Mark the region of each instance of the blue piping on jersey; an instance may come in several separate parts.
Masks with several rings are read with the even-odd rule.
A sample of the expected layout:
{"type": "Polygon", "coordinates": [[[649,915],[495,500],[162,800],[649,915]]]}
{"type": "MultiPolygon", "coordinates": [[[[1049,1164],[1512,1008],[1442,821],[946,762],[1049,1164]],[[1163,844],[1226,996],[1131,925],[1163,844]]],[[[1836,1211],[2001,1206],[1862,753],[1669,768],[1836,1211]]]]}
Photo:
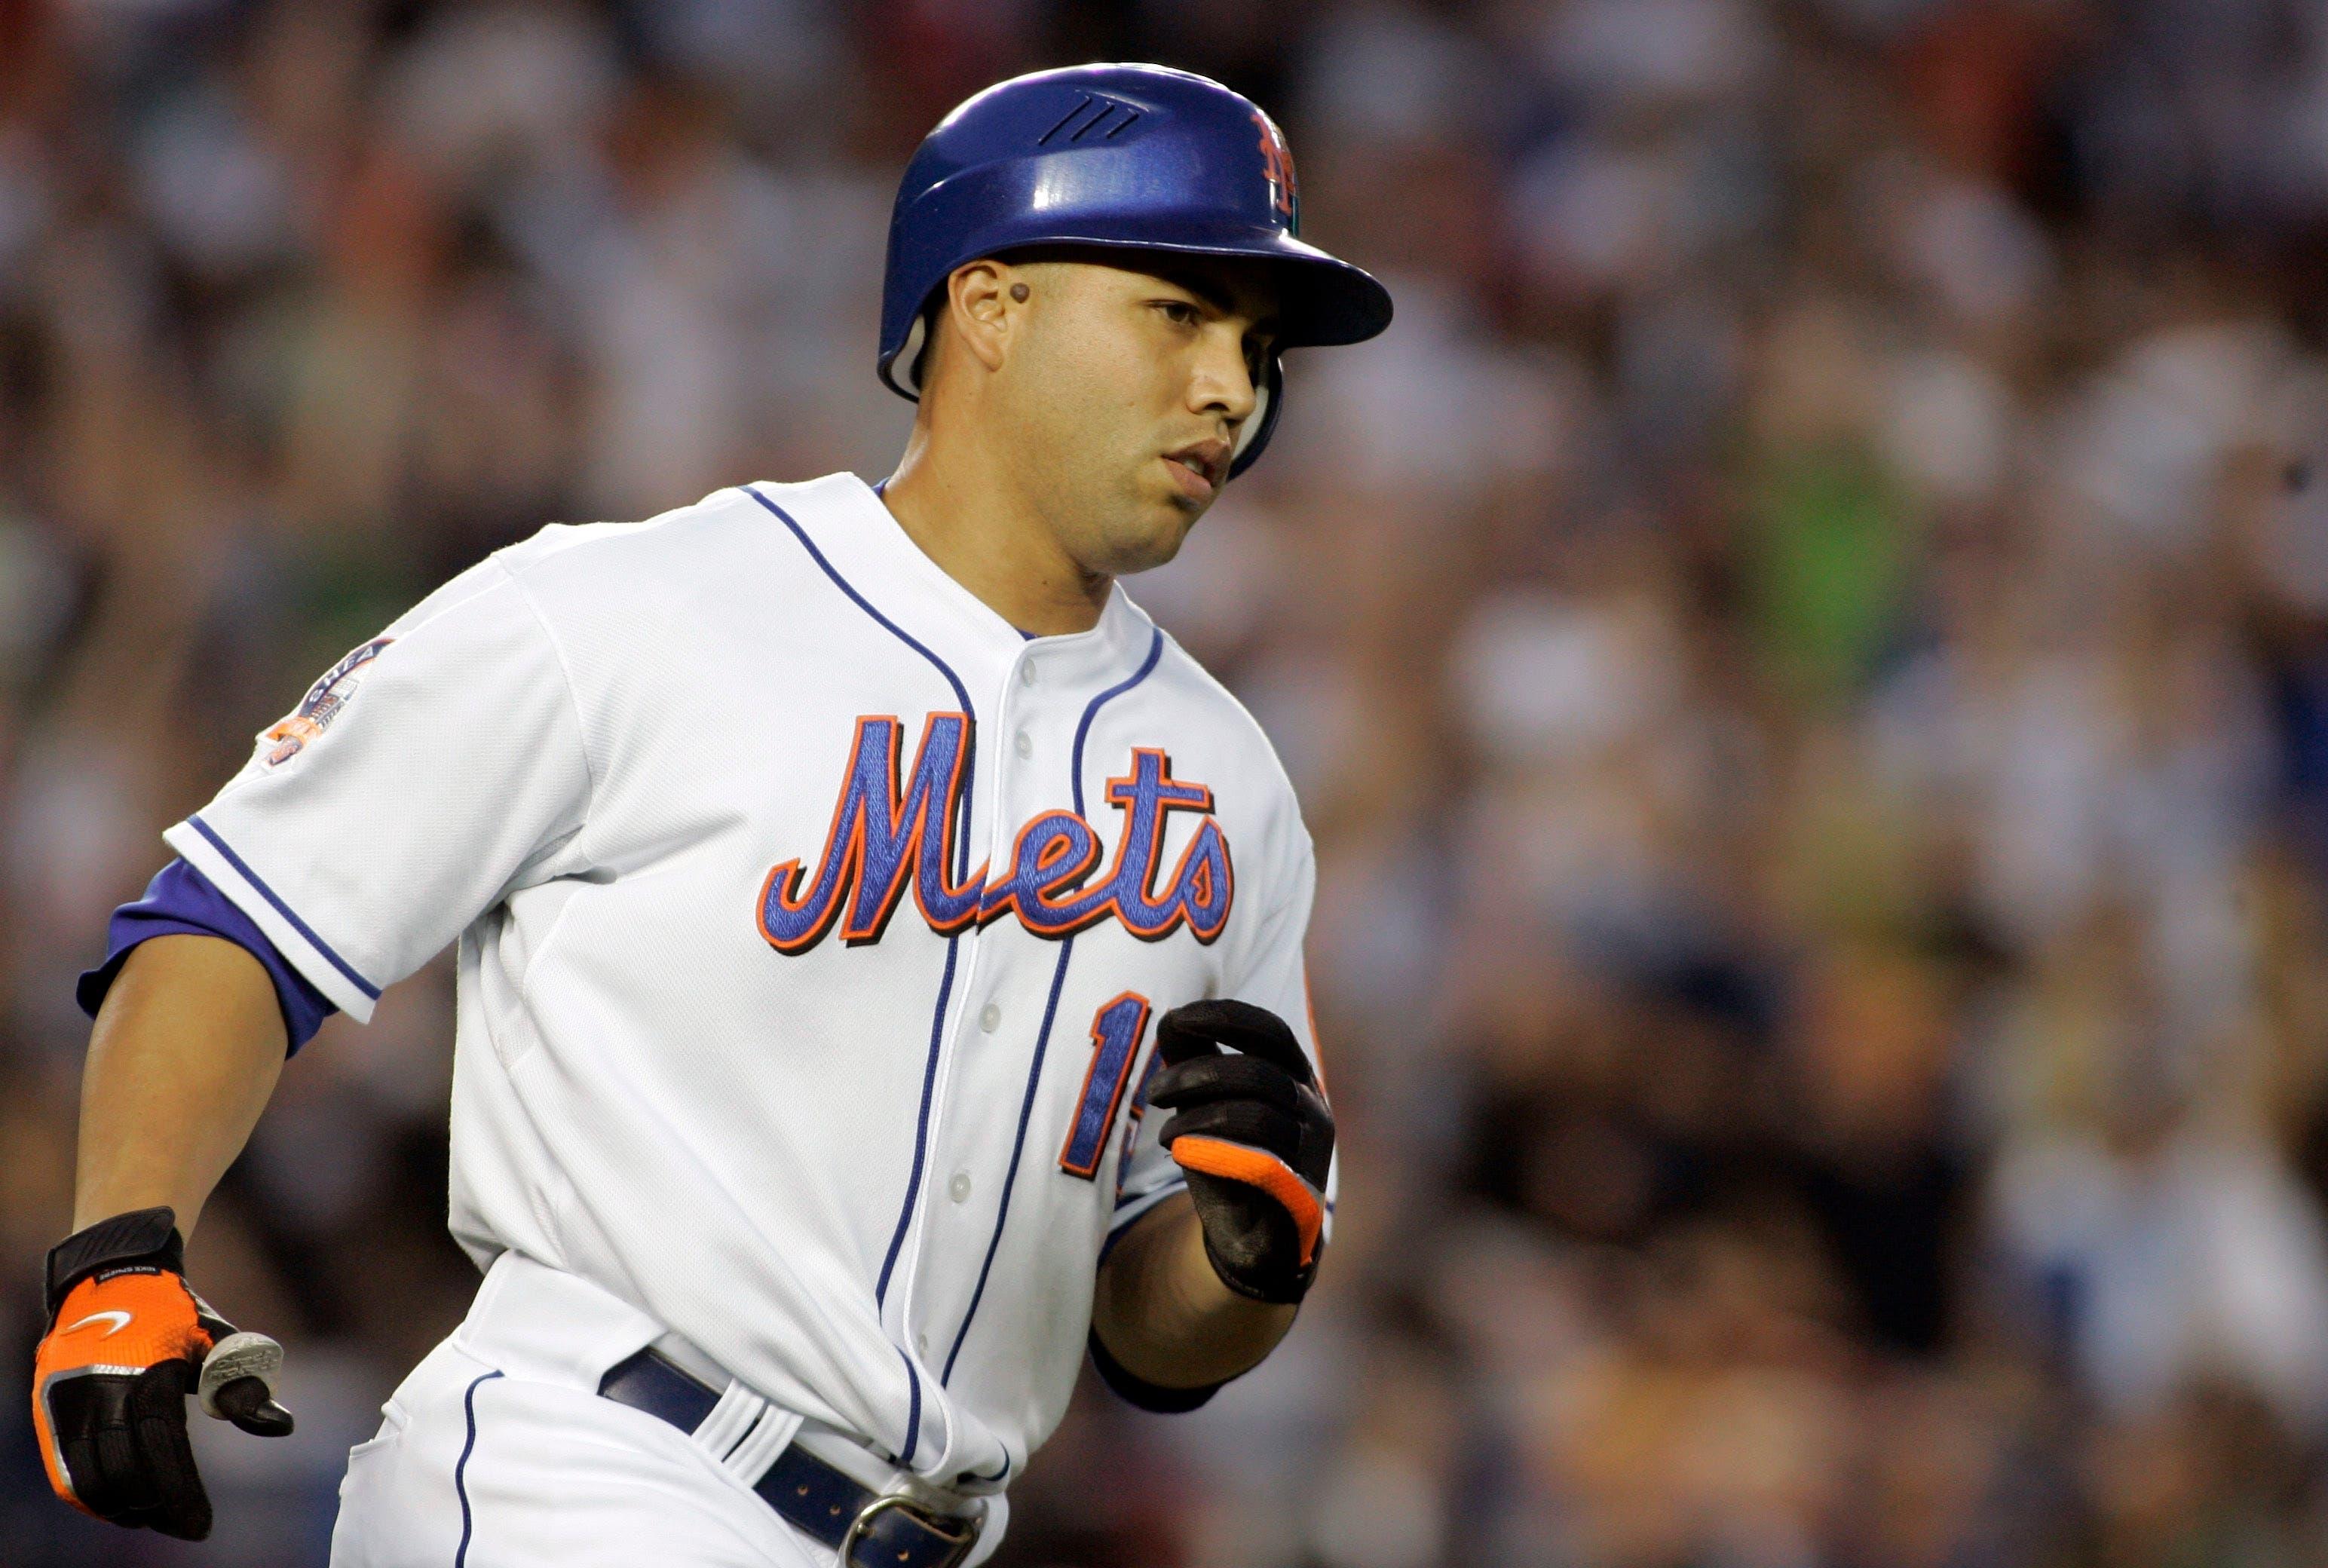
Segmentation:
{"type": "Polygon", "coordinates": [[[1087,706],[1079,721],[1073,746],[1071,786],[1075,811],[1079,817],[1084,814],[1083,767],[1084,746],[1091,726],[1098,711],[1103,705],[1141,683],[1155,668],[1160,658],[1163,637],[1161,629],[1152,632],[1150,647],[1143,662],[1135,672],[1119,684],[1098,694],[1087,706]]]}
{"type": "Polygon", "coordinates": [[[216,882],[179,855],[153,878],[141,899],[117,906],[108,923],[108,951],[101,964],[80,975],[74,993],[80,1009],[94,1019],[124,965],[138,946],[154,937],[171,934],[211,935],[231,942],[246,950],[266,969],[273,984],[286,1030],[286,1055],[293,1055],[314,1035],[324,1020],[340,1010],[257,925],[249,914],[221,890],[216,882]]]}
{"type": "MultiPolygon", "coordinates": [[[[937,997],[917,1118],[915,1152],[906,1196],[877,1283],[877,1308],[886,1306],[886,1292],[916,1207],[925,1170],[934,1084],[960,941],[959,936],[947,939],[946,962],[937,997]]],[[[875,607],[840,575],[792,515],[748,485],[743,491],[784,523],[826,577],[869,617],[931,663],[947,680],[970,726],[970,762],[965,764],[960,809],[964,825],[972,820],[972,795],[974,785],[975,711],[962,681],[943,659],[875,607]]],[[[899,1463],[909,1465],[918,1442],[922,1394],[911,1357],[900,1347],[909,1376],[909,1424],[899,1463]]],[[[966,874],[969,832],[958,833],[959,878],[966,874]]]]}
{"type": "Polygon", "coordinates": [[[303,938],[369,1000],[377,1000],[381,991],[333,950],[198,814],[189,818],[187,822],[223,857],[232,869],[249,882],[303,938]]]}
{"type": "Polygon", "coordinates": [[[910,1357],[900,1347],[899,1353],[907,1371],[909,1382],[909,1407],[906,1440],[898,1457],[900,1466],[909,1468],[917,1448],[921,1418],[922,1398],[917,1372],[910,1357]]]}
{"type": "Polygon", "coordinates": [[[461,1512],[462,1530],[453,1568],[464,1568],[472,1536],[473,1520],[471,1503],[465,1488],[465,1469],[475,1445],[477,1431],[474,1405],[475,1394],[482,1383],[504,1376],[501,1370],[493,1370],[482,1375],[470,1384],[465,1394],[466,1433],[464,1447],[455,1467],[454,1479],[461,1512]]]}
{"type": "MultiPolygon", "coordinates": [[[[997,1218],[972,1295],[941,1376],[941,1385],[946,1385],[981,1303],[1005,1226],[1054,1020],[1073,949],[1074,937],[1064,938],[1028,1077],[1011,1155],[999,1204],[997,1218]]],[[[1076,815],[1084,814],[1083,773],[1085,743],[1094,718],[1103,706],[1141,683],[1159,662],[1163,637],[1160,629],[1154,631],[1146,658],[1132,675],[1096,695],[1087,705],[1078,723],[1071,754],[1071,791],[1076,815]]]]}
{"type": "Polygon", "coordinates": [[[973,709],[962,682],[944,662],[931,650],[876,608],[838,572],[793,518],[757,491],[746,486],[744,492],[788,526],[808,554],[836,587],[871,618],[925,658],[944,676],[955,694],[962,712],[970,715],[973,709]]]}
{"type": "Polygon", "coordinates": [[[980,1305],[1003,1231],[1049,1038],[1073,948],[1073,936],[1062,941],[1023,1095],[1012,1154],[1006,1174],[996,1220],[973,1293],[941,1375],[941,1386],[950,1385],[951,1375],[980,1305]]]}
{"type": "Polygon", "coordinates": [[[925,1163],[927,1134],[934,1094],[934,1079],[943,1045],[944,1026],[955,970],[960,937],[947,939],[945,962],[933,1019],[931,1042],[925,1063],[915,1152],[905,1202],[877,1282],[877,1308],[886,1304],[886,1291],[915,1207],[925,1163]]]}

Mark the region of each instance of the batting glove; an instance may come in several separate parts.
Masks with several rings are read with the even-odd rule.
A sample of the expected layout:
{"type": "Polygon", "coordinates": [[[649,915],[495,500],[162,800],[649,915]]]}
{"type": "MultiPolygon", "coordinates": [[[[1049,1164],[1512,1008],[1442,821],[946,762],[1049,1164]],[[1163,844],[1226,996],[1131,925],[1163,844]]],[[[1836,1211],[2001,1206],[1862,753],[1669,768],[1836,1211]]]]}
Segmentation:
{"type": "Polygon", "coordinates": [[[125,1213],[77,1233],[48,1253],[49,1329],[37,1351],[33,1396],[35,1430],[51,1485],[59,1496],[98,1518],[191,1540],[207,1537],[213,1516],[189,1449],[184,1399],[198,1393],[206,1412],[259,1436],[282,1436],[293,1431],[292,1415],[273,1399],[269,1385],[281,1362],[281,1347],[261,1335],[238,1332],[194,1293],[183,1276],[183,1244],[170,1207],[125,1213]]]}
{"type": "Polygon", "coordinates": [[[1299,1302],[1314,1279],[1325,1219],[1324,1196],[1335,1139],[1335,1122],[1301,1047],[1288,1025],[1265,1009],[1229,999],[1188,1003],[1166,1013],[1158,1025],[1157,1049],[1163,1066],[1150,1088],[1149,1103],[1175,1111],[1161,1131],[1160,1140],[1183,1169],[1200,1220],[1207,1254],[1225,1284],[1250,1299],[1274,1303],[1299,1302]]]}

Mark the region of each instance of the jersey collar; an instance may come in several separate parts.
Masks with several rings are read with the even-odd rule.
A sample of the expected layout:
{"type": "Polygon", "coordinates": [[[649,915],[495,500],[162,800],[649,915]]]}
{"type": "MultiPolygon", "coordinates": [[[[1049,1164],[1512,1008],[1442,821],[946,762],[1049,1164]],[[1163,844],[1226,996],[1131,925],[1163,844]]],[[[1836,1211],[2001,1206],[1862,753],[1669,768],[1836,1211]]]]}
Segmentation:
{"type": "Polygon", "coordinates": [[[860,590],[875,596],[882,580],[909,582],[938,606],[950,645],[959,640],[1008,668],[1032,657],[1063,675],[1112,677],[1129,671],[1147,656],[1154,627],[1117,581],[1112,584],[1097,624],[1087,632],[1029,638],[942,568],[910,538],[873,488],[854,474],[842,473],[814,483],[814,489],[828,490],[840,525],[834,544],[865,562],[868,580],[859,584],[860,590]]]}

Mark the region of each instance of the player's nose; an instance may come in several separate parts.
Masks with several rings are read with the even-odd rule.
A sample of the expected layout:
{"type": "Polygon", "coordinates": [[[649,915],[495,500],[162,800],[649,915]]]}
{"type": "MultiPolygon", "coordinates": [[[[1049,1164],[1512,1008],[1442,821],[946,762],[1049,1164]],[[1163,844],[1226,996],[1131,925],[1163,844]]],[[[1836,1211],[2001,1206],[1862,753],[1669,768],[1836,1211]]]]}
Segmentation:
{"type": "Polygon", "coordinates": [[[1226,323],[1216,323],[1202,337],[1189,387],[1191,411],[1225,418],[1232,432],[1254,412],[1259,400],[1253,367],[1241,330],[1226,323]]]}

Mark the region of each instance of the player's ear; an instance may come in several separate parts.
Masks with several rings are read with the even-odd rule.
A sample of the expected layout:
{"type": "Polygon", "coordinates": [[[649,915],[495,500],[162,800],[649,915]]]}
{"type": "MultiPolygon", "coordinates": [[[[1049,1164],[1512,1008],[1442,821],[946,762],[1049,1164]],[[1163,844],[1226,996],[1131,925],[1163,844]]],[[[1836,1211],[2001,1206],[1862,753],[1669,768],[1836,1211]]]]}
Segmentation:
{"type": "Polygon", "coordinates": [[[957,269],[948,277],[949,315],[955,333],[972,355],[990,371],[1000,370],[1016,318],[1028,293],[1023,282],[1014,277],[1015,269],[1003,262],[990,258],[971,262],[957,269]]]}

